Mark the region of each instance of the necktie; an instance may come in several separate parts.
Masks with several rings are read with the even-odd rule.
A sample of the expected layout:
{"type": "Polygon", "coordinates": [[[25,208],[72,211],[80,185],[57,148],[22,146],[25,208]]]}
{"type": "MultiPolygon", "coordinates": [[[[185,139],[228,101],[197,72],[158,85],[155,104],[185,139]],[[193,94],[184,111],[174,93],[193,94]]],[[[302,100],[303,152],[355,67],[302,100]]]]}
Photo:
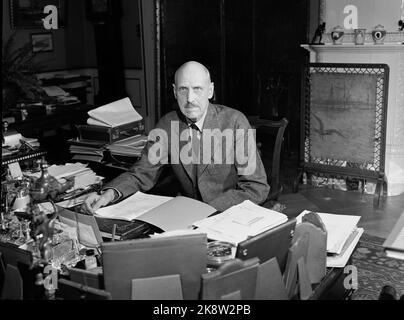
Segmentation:
{"type": "Polygon", "coordinates": [[[194,194],[196,199],[200,200],[201,198],[199,191],[197,181],[198,183],[198,163],[199,165],[201,160],[200,151],[200,132],[198,127],[193,123],[190,126],[192,130],[192,164],[193,162],[192,170],[194,186],[194,194]]]}
{"type": "Polygon", "coordinates": [[[200,163],[200,141],[199,134],[200,132],[198,127],[193,123],[190,126],[192,130],[192,162],[194,165],[194,167],[198,164],[200,163]]]}

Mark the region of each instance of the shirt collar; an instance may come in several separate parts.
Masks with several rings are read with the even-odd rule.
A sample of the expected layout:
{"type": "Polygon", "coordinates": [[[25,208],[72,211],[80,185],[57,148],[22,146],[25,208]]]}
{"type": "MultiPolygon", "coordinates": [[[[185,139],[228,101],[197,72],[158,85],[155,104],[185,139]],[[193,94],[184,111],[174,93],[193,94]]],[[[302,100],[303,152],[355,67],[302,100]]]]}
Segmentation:
{"type": "MultiPolygon", "coordinates": [[[[202,116],[200,120],[196,121],[195,124],[198,128],[200,132],[202,132],[204,121],[206,117],[209,106],[208,106],[205,111],[205,112],[202,116]]],[[[187,118],[187,122],[189,128],[192,123],[188,118],[187,118]]]]}

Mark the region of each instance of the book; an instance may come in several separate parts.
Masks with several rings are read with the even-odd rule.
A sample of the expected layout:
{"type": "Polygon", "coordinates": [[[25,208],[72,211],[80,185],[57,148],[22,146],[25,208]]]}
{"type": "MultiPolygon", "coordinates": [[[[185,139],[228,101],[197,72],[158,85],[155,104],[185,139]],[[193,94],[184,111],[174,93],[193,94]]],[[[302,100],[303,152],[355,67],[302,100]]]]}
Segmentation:
{"type": "MultiPolygon", "coordinates": [[[[334,214],[326,213],[320,213],[316,212],[319,216],[323,222],[326,228],[327,232],[327,253],[336,254],[341,254],[343,248],[345,244],[349,237],[356,228],[359,221],[361,217],[353,215],[334,214]]],[[[301,223],[303,216],[311,211],[305,210],[296,218],[297,223],[301,223]]]]}
{"type": "Polygon", "coordinates": [[[390,233],[383,244],[384,249],[385,247],[385,252],[387,256],[392,258],[404,260],[404,212],[403,212],[390,233]]]}
{"type": "Polygon", "coordinates": [[[119,203],[98,209],[95,213],[96,217],[131,221],[136,220],[145,222],[157,227],[163,231],[170,231],[178,229],[184,229],[192,226],[195,221],[203,219],[216,212],[217,210],[211,206],[200,201],[182,196],[172,197],[159,196],[146,194],[139,191],[119,203]]]}
{"type": "Polygon", "coordinates": [[[120,241],[138,238],[142,238],[159,231],[154,227],[146,223],[139,221],[132,221],[122,220],[103,218],[95,216],[102,238],[113,239],[113,229],[115,224],[116,226],[114,240],[120,240],[120,241]]]}
{"type": "Polygon", "coordinates": [[[289,219],[285,214],[259,206],[248,200],[232,207],[217,215],[203,219],[194,223],[194,226],[198,227],[199,231],[207,233],[209,239],[229,242],[236,245],[250,237],[252,237],[277,226],[287,221],[289,219]]]}

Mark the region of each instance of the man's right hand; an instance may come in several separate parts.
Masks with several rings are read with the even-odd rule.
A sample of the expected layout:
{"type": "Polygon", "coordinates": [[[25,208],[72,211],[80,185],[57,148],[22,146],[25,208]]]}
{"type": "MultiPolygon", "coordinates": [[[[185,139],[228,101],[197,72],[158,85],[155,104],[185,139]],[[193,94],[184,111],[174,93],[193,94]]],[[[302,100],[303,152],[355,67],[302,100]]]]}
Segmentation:
{"type": "Polygon", "coordinates": [[[115,196],[115,194],[114,190],[110,189],[108,189],[100,195],[94,192],[94,193],[89,194],[87,198],[85,199],[83,204],[81,208],[85,213],[90,214],[94,214],[96,210],[107,205],[114,200],[115,196]]]}

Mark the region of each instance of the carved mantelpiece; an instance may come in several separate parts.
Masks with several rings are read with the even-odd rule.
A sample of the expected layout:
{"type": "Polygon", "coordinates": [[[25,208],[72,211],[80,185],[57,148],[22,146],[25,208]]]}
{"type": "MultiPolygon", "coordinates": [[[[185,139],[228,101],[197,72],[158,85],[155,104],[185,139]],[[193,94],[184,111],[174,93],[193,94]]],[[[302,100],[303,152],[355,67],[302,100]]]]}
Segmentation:
{"type": "Polygon", "coordinates": [[[310,62],[331,63],[384,63],[388,65],[390,69],[388,96],[387,121],[386,152],[385,166],[388,185],[388,196],[394,196],[404,193],[404,45],[396,43],[386,43],[381,45],[369,44],[367,43],[363,45],[346,44],[338,45],[329,44],[323,45],[302,45],[302,47],[310,52],[310,62]]]}

